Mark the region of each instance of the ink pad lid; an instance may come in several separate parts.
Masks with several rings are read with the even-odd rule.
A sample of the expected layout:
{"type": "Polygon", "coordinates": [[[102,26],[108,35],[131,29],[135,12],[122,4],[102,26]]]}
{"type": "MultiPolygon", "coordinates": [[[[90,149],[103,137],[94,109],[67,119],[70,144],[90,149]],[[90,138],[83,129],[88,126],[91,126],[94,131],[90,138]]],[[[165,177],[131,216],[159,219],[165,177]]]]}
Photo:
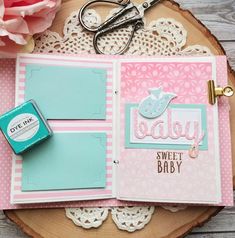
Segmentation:
{"type": "Polygon", "coordinates": [[[49,126],[47,122],[40,111],[34,100],[30,100],[4,114],[0,118],[0,128],[2,132],[15,154],[21,154],[29,149],[33,146],[43,141],[48,138],[52,135],[52,131],[49,126]]]}

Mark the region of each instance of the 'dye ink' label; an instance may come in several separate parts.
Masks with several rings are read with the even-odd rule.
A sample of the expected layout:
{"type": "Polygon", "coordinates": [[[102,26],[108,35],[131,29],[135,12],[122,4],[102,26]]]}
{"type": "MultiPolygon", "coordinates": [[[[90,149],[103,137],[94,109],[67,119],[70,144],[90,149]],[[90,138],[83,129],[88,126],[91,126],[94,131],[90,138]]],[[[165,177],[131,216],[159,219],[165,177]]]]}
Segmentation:
{"type": "Polygon", "coordinates": [[[0,117],[0,128],[7,140],[10,145],[15,153],[16,154],[20,154],[24,152],[33,146],[46,139],[52,135],[52,132],[47,122],[43,117],[36,104],[32,99],[6,113],[0,117]]]}
{"type": "Polygon", "coordinates": [[[25,141],[30,139],[38,132],[40,125],[39,127],[39,122],[38,118],[34,115],[29,113],[24,113],[22,114],[21,114],[12,119],[9,124],[7,130],[8,136],[13,140],[19,142],[25,141]]]}

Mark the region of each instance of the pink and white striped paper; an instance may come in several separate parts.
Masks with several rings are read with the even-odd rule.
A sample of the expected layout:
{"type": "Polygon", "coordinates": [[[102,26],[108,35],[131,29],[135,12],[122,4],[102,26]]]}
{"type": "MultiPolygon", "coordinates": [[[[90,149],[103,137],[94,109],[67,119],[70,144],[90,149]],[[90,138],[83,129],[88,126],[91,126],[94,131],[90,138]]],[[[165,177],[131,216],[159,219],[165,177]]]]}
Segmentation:
{"type": "Polygon", "coordinates": [[[22,192],[21,190],[22,170],[22,156],[13,157],[12,182],[11,202],[15,204],[21,203],[44,202],[49,202],[81,200],[88,200],[103,198],[111,198],[113,194],[113,115],[114,91],[113,78],[113,73],[114,69],[112,61],[104,61],[100,62],[92,59],[72,58],[59,58],[43,56],[38,57],[29,55],[30,56],[20,56],[17,61],[16,98],[16,105],[22,104],[25,100],[25,85],[26,65],[31,64],[49,65],[58,66],[63,66],[87,68],[105,69],[107,72],[106,95],[106,120],[50,120],[49,124],[54,133],[58,133],[69,132],[73,133],[86,132],[105,132],[107,136],[106,155],[106,185],[105,189],[83,189],[71,190],[22,192]]]}

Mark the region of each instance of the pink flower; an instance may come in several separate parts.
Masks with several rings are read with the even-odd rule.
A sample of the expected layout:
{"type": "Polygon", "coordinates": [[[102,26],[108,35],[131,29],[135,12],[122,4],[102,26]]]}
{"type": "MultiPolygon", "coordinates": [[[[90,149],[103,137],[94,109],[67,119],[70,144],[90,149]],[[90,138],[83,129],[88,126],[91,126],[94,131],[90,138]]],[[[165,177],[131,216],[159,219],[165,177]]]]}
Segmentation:
{"type": "Polygon", "coordinates": [[[25,48],[32,36],[36,33],[42,32],[51,26],[52,22],[59,7],[61,3],[61,0],[0,0],[0,55],[7,56],[14,56],[18,51],[22,51],[23,48],[25,48]]]}

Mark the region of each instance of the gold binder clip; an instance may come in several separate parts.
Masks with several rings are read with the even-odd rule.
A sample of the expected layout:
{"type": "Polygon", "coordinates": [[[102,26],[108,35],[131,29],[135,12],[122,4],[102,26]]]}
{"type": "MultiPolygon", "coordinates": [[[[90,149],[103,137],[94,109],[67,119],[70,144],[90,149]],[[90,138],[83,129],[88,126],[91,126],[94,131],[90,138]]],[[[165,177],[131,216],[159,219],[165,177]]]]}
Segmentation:
{"type": "Polygon", "coordinates": [[[216,103],[216,98],[220,96],[223,96],[230,97],[234,95],[234,89],[230,86],[229,85],[223,88],[221,87],[215,87],[214,81],[213,80],[209,80],[208,83],[208,96],[209,102],[212,106],[213,105],[216,103]]]}

